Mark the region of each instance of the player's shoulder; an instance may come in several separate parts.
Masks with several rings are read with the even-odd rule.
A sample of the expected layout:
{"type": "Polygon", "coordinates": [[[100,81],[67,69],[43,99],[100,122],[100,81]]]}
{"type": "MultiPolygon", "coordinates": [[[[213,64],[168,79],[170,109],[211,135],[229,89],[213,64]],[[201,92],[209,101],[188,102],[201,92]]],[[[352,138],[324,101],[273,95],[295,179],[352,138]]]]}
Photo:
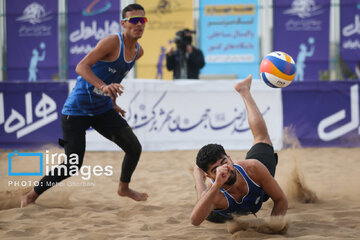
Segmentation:
{"type": "Polygon", "coordinates": [[[119,44],[119,38],[118,34],[112,34],[110,35],[109,35],[103,38],[98,42],[101,44],[111,44],[111,45],[115,44],[119,44]]]}
{"type": "Polygon", "coordinates": [[[111,34],[107,36],[102,39],[102,41],[113,42],[119,42],[119,34],[111,34]]]}
{"type": "Polygon", "coordinates": [[[118,47],[120,42],[119,43],[119,38],[116,34],[112,34],[105,37],[98,42],[97,47],[102,49],[108,52],[108,51],[112,51],[118,47]]]}
{"type": "Polygon", "coordinates": [[[244,169],[247,174],[253,176],[251,175],[256,175],[263,170],[264,166],[261,162],[256,159],[245,159],[247,160],[236,161],[235,163],[239,165],[244,169]]]}
{"type": "Polygon", "coordinates": [[[234,161],[234,163],[243,167],[243,168],[245,167],[246,168],[256,166],[259,161],[255,159],[247,159],[245,160],[240,160],[234,161]]]}

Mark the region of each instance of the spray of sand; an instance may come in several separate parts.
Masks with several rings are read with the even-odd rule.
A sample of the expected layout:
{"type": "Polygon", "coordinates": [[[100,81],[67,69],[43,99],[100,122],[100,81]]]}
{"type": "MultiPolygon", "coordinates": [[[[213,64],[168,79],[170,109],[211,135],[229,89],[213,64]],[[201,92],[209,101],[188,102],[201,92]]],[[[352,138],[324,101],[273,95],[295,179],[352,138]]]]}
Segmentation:
{"type": "Polygon", "coordinates": [[[31,190],[31,187],[26,187],[28,188],[19,188],[8,190],[0,191],[0,210],[10,209],[12,208],[16,208],[20,207],[20,199],[23,194],[31,190]]]}
{"type": "Polygon", "coordinates": [[[318,202],[318,198],[315,192],[310,189],[307,185],[304,176],[297,163],[296,158],[297,157],[293,156],[293,160],[295,164],[294,167],[292,171],[291,178],[288,184],[287,193],[288,198],[290,198],[290,200],[294,200],[298,201],[302,203],[314,203],[318,202]]]}
{"type": "Polygon", "coordinates": [[[227,223],[227,229],[230,233],[234,234],[232,239],[238,239],[238,237],[241,237],[241,233],[237,233],[240,231],[246,231],[262,233],[267,234],[285,234],[289,227],[290,221],[286,218],[282,216],[275,216],[263,218],[257,218],[254,216],[251,215],[247,216],[235,217],[233,221],[227,223]]]}
{"type": "Polygon", "coordinates": [[[284,137],[283,135],[284,142],[284,146],[288,148],[291,152],[291,157],[293,168],[290,175],[287,180],[287,196],[290,200],[294,200],[298,201],[302,203],[314,203],[318,201],[318,198],[315,192],[310,189],[307,185],[301,166],[299,164],[298,158],[297,149],[302,149],[301,145],[299,141],[296,137],[294,128],[292,126],[284,128],[284,137]]]}

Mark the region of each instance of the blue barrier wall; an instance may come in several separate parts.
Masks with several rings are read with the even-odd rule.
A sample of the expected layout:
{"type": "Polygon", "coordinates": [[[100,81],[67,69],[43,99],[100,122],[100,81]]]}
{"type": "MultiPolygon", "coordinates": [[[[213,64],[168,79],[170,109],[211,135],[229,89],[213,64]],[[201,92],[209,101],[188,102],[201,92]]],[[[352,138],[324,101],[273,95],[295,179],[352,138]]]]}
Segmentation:
{"type": "MultiPolygon", "coordinates": [[[[337,82],[296,82],[281,90],[283,110],[282,116],[278,116],[279,120],[283,122],[283,127],[291,127],[303,147],[360,147],[360,103],[359,99],[360,89],[360,81],[339,81],[337,82]]],[[[61,110],[68,94],[69,82],[30,83],[26,82],[17,83],[1,82],[0,87],[0,149],[14,149],[40,147],[49,144],[57,144],[58,138],[62,136],[61,129],[61,110]]],[[[196,84],[193,89],[205,89],[210,85],[208,81],[187,81],[186,84],[196,84]]],[[[130,80],[141,89],[142,81],[130,80]]],[[[227,98],[221,98],[221,104],[226,104],[227,98]]],[[[271,129],[271,121],[266,123],[271,129]]],[[[167,84],[177,84],[175,82],[167,84]]]]}
{"type": "Polygon", "coordinates": [[[359,100],[359,92],[360,81],[339,81],[337,82],[305,82],[301,83],[295,82],[288,87],[282,90],[284,127],[291,127],[303,147],[360,147],[359,100]]]}
{"type": "Polygon", "coordinates": [[[38,147],[47,144],[55,144],[61,135],[61,110],[68,94],[68,82],[57,83],[51,82],[34,83],[24,82],[2,82],[0,85],[0,148],[25,148],[38,147]]]}

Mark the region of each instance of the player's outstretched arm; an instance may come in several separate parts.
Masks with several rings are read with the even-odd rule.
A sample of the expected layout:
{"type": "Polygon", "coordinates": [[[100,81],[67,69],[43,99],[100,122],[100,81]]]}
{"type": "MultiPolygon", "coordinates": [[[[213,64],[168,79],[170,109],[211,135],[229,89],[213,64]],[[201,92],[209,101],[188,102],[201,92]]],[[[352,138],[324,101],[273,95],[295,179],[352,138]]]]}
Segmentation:
{"type": "Polygon", "coordinates": [[[198,200],[206,193],[207,189],[205,182],[205,173],[197,166],[195,166],[193,171],[193,175],[195,183],[195,187],[197,194],[197,198],[198,200]]]}
{"type": "Polygon", "coordinates": [[[220,189],[228,179],[231,174],[230,169],[229,171],[229,166],[225,164],[221,166],[216,169],[216,176],[215,181],[206,191],[206,186],[204,182],[203,175],[198,171],[194,170],[195,183],[197,188],[198,194],[198,200],[191,214],[190,218],[191,224],[197,226],[201,224],[206,218],[212,210],[217,209],[221,209],[225,206],[220,206],[219,202],[221,201],[221,198],[225,198],[223,194],[220,191],[220,189]],[[204,189],[204,191],[200,191],[204,189]]]}
{"type": "Polygon", "coordinates": [[[218,193],[220,188],[220,187],[214,184],[199,198],[191,214],[190,218],[191,224],[197,226],[201,224],[215,207],[214,199],[218,193]]]}
{"type": "Polygon", "coordinates": [[[285,215],[287,211],[288,207],[288,202],[286,197],[279,185],[273,177],[269,174],[270,176],[269,182],[265,183],[268,185],[262,187],[269,190],[266,191],[272,200],[273,200],[274,204],[271,214],[271,216],[274,216],[285,215]]]}
{"type": "Polygon", "coordinates": [[[271,214],[272,216],[285,215],[287,211],[288,206],[288,202],[286,196],[275,179],[272,176],[269,172],[267,168],[260,162],[256,160],[254,160],[249,172],[255,182],[258,183],[274,202],[274,205],[271,214]]]}

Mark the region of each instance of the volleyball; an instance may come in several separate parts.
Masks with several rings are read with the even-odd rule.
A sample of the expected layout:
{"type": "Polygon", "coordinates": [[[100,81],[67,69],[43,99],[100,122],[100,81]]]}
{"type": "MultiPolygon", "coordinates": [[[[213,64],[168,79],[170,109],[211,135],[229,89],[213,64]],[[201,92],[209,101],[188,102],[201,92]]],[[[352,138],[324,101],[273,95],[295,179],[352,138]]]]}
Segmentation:
{"type": "Polygon", "coordinates": [[[268,54],[264,57],[260,65],[260,76],[263,81],[269,86],[273,88],[282,88],[288,86],[292,82],[294,78],[296,73],[296,69],[295,62],[291,56],[283,52],[279,51],[275,51],[268,54]]]}

